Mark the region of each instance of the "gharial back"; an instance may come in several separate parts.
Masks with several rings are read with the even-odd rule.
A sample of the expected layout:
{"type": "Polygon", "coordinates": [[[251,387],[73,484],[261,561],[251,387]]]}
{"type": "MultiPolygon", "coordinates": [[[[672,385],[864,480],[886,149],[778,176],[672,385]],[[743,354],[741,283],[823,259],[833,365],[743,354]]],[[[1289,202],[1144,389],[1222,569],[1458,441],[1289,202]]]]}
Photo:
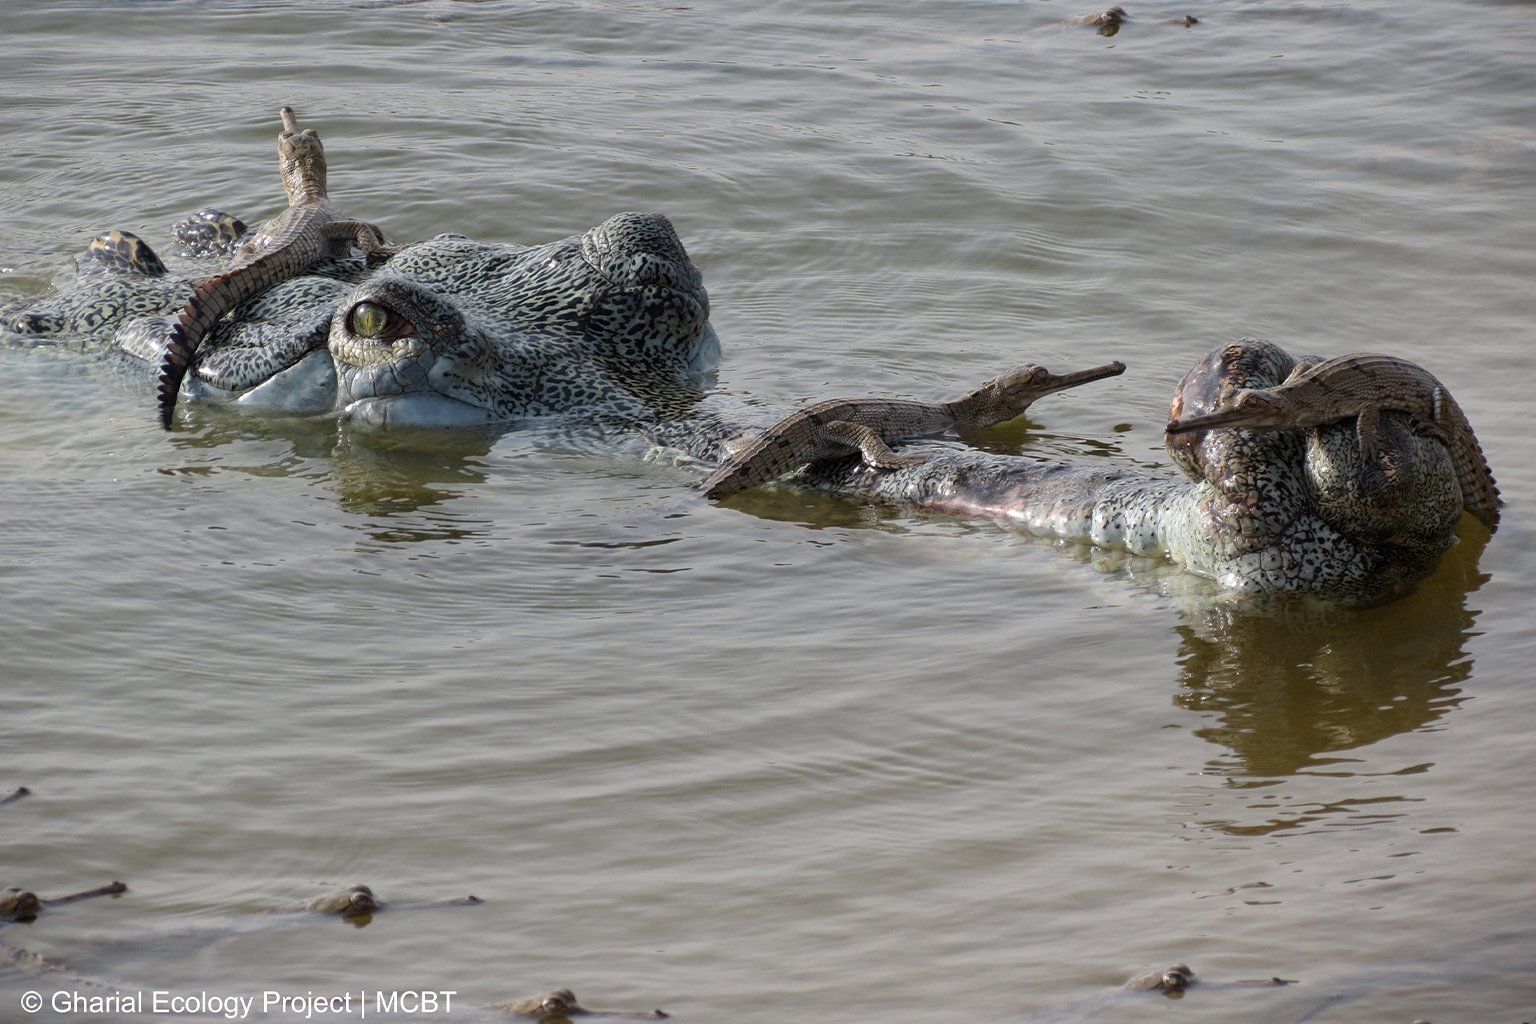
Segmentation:
{"type": "Polygon", "coordinates": [[[699,486],[712,501],[775,478],[812,461],[858,449],[868,465],[892,470],[922,463],[926,456],[893,454],[883,442],[937,433],[952,427],[963,429],[985,428],[1021,415],[1037,398],[1124,372],[1125,364],[1116,361],[1099,367],[1057,375],[1035,364],[1025,364],[989,380],[970,393],[952,401],[934,404],[902,399],[860,398],[822,401],[790,414],[753,440],[730,453],[699,486]]]}
{"type": "Polygon", "coordinates": [[[718,500],[785,475],[800,466],[822,458],[860,450],[847,436],[847,428],[863,428],[879,439],[919,436],[944,430],[953,423],[953,417],[944,405],[897,399],[855,398],[823,400],[795,411],[755,437],[729,452],[716,469],[697,485],[708,499],[718,500]]]}

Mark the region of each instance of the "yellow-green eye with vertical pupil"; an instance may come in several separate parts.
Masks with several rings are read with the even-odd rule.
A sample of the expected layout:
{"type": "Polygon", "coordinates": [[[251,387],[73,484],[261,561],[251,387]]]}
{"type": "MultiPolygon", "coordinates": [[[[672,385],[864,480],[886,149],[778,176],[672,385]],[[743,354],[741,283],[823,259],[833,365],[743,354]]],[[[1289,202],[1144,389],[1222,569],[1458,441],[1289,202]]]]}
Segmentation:
{"type": "Polygon", "coordinates": [[[376,338],[384,334],[392,319],[392,314],[388,309],[375,303],[363,301],[357,304],[349,312],[347,325],[350,332],[360,337],[369,338],[376,338]]]}

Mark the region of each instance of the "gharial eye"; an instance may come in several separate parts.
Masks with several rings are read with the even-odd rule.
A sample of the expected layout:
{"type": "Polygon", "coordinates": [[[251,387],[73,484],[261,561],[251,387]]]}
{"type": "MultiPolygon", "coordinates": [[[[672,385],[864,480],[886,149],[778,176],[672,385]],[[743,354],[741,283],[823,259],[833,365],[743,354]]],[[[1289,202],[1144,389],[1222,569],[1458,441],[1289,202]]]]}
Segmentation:
{"type": "Polygon", "coordinates": [[[346,326],[350,333],[360,337],[373,339],[382,337],[395,325],[399,318],[392,310],[373,302],[364,301],[356,304],[347,314],[346,326]]]}

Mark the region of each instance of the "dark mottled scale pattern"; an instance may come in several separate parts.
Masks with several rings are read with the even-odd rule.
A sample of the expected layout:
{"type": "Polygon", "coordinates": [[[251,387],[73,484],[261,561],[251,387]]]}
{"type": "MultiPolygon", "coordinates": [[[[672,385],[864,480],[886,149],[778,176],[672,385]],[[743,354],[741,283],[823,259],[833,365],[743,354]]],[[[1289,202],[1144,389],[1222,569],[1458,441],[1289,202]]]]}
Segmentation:
{"type": "MultiPolygon", "coordinates": [[[[1461,510],[1460,485],[1444,444],[1416,434],[1405,418],[1385,435],[1397,466],[1390,478],[1375,472],[1363,457],[1355,430],[1348,424],[1323,425],[1307,432],[1231,430],[1169,437],[1169,453],[1188,479],[1142,471],[938,449],[918,468],[884,470],[849,459],[814,465],[803,474],[806,481],[948,513],[996,518],[1034,532],[1178,562],[1191,571],[1212,577],[1228,589],[1253,593],[1309,595],[1342,604],[1371,605],[1403,595],[1430,573],[1453,541],[1461,510]]],[[[1223,386],[1267,387],[1284,380],[1297,361],[1269,342],[1245,339],[1213,350],[1183,380],[1173,403],[1174,415],[1194,415],[1217,400],[1223,386]]]]}
{"type": "Polygon", "coordinates": [[[431,341],[407,356],[399,340],[386,343],[350,335],[343,316],[332,325],[331,343],[346,401],[425,389],[427,366],[434,378],[452,384],[460,398],[486,410],[487,420],[573,412],[642,425],[687,416],[703,395],[695,382],[701,362],[700,342],[707,329],[709,305],[701,278],[667,219],[655,214],[627,213],[614,216],[583,236],[532,248],[490,245],[450,234],[404,250],[353,292],[344,305],[373,302],[394,310],[415,325],[414,336],[431,341]]]}
{"type": "MultiPolygon", "coordinates": [[[[713,461],[742,424],[707,412],[702,384],[715,352],[703,285],[664,217],[623,213],[583,237],[530,248],[444,236],[407,248],[359,284],[342,280],[360,269],[337,269],[338,278],[305,275],[279,285],[248,303],[208,339],[199,361],[236,389],[298,353],[313,352],[325,333],[341,380],[341,404],[387,394],[452,394],[487,421],[556,413],[592,424],[606,437],[627,433],[713,461]],[[382,302],[397,317],[396,334],[370,339],[350,334],[346,314],[360,302],[382,302]]],[[[1410,416],[1384,415],[1385,462],[1366,466],[1354,429],[1344,422],[1298,431],[1227,430],[1169,440],[1169,453],[1182,474],[1001,456],[926,444],[924,464],[887,470],[856,459],[824,460],[803,471],[801,481],[936,511],[998,518],[1034,532],[1176,561],[1239,592],[1312,595],[1347,604],[1370,604],[1401,595],[1429,573],[1453,538],[1461,507],[1458,481],[1443,444],[1416,431],[1410,416]]],[[[175,276],[146,274],[142,250],[123,268],[114,257],[81,277],[76,288],[18,312],[31,326],[101,338],[153,352],[191,286],[175,276]]],[[[1215,349],[1179,384],[1173,416],[1210,410],[1224,387],[1269,387],[1285,379],[1297,361],[1270,343],[1247,339],[1215,349]]]]}

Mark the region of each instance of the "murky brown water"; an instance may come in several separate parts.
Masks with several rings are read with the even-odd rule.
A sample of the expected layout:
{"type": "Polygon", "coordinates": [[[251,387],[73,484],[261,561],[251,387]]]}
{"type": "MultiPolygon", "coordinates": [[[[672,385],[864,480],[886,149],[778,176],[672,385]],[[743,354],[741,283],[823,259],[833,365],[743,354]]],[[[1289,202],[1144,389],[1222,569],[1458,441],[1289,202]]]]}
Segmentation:
{"type": "MultiPolygon", "coordinates": [[[[1025,358],[1061,367],[1124,358],[1126,377],[1049,401],[993,440],[1002,447],[1161,465],[1160,430],[1176,378],[1214,343],[1253,333],[1304,351],[1389,350],[1431,366],[1471,415],[1509,503],[1496,536],[1470,535],[1418,595],[1383,610],[1309,618],[1252,612],[1169,570],[1004,532],[782,490],[721,510],[690,497],[691,470],[573,451],[533,430],[411,454],[362,446],[330,427],[217,419],[167,438],[147,400],[70,361],[0,350],[1,593],[0,792],[24,783],[37,795],[0,811],[0,878],[54,894],[121,877],[132,891],[0,930],[0,943],[40,952],[124,994],[456,991],[453,1011],[567,985],[596,1005],[667,1008],[681,1021],[753,1024],[823,1016],[875,1021],[1525,1021],[1536,1011],[1530,806],[1536,465],[1529,433],[1536,194],[1536,26],[1520,3],[1150,5],[1113,40],[1049,24],[1087,9],[1036,2],[819,4],[6,4],[0,190],[0,298],[43,293],[92,233],[121,226],[161,240],[169,224],[208,202],[260,219],[281,203],[272,155],[276,107],[290,103],[326,137],[335,196],[400,239],[453,230],[534,244],[566,236],[625,208],[672,216],[712,289],[725,391],[775,406],[844,392],[947,396],[1025,358]],[[359,881],[396,900],[479,894],[481,908],[380,916],[365,929],[249,913],[359,881]],[[1181,959],[1212,980],[1283,975],[1300,985],[1095,1003],[1136,969],[1181,959]]],[[[0,1021],[203,1019],[142,1011],[21,1011],[23,994],[88,991],[0,967],[0,1021]]]]}

